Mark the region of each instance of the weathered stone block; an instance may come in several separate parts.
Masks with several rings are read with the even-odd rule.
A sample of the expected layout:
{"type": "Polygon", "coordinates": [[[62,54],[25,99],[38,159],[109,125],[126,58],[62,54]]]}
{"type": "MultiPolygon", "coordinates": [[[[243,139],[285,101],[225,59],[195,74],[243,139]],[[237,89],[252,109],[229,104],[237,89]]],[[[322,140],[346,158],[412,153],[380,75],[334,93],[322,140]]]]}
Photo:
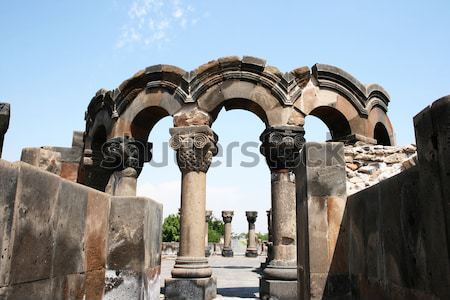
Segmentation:
{"type": "Polygon", "coordinates": [[[13,237],[12,235],[14,211],[14,205],[16,197],[17,185],[19,170],[18,166],[7,162],[3,160],[0,160],[0,255],[0,286],[5,286],[9,284],[10,267],[11,263],[13,237]]]}
{"type": "Polygon", "coordinates": [[[165,299],[170,300],[213,300],[216,296],[216,279],[214,276],[209,278],[187,279],[171,278],[165,279],[165,299]]]}
{"type": "Polygon", "coordinates": [[[11,260],[11,284],[38,280],[51,277],[52,267],[52,261],[55,231],[53,229],[52,223],[53,211],[56,207],[58,193],[60,186],[60,180],[58,176],[47,172],[41,172],[33,167],[23,163],[21,163],[15,205],[16,209],[14,219],[14,241],[11,260]]]}
{"type": "Polygon", "coordinates": [[[15,299],[98,299],[108,298],[116,299],[122,295],[129,295],[123,298],[159,299],[159,288],[162,206],[150,199],[133,197],[115,197],[63,179],[56,175],[22,162],[11,164],[0,160],[0,233],[1,250],[0,271],[0,298],[15,299]],[[120,286],[108,286],[108,294],[104,296],[105,284],[109,282],[104,270],[111,265],[121,269],[108,270],[123,279],[120,286]],[[124,250],[117,252],[121,245],[128,248],[129,252],[124,250]]]}
{"type": "Polygon", "coordinates": [[[34,166],[38,167],[49,172],[59,175],[61,174],[61,153],[57,152],[48,149],[38,148],[25,148],[22,150],[21,161],[22,161],[34,166]]]}
{"type": "Polygon", "coordinates": [[[341,271],[346,272],[344,267],[333,266],[334,253],[337,245],[346,203],[346,177],[343,144],[339,143],[306,143],[302,150],[302,163],[296,171],[297,207],[297,228],[298,244],[297,248],[298,276],[299,280],[298,289],[300,299],[321,299],[325,296],[327,277],[331,274],[338,275],[341,271]]]}
{"type": "Polygon", "coordinates": [[[260,278],[260,298],[264,300],[298,300],[297,291],[297,281],[292,281],[272,280],[264,279],[260,278]]]}

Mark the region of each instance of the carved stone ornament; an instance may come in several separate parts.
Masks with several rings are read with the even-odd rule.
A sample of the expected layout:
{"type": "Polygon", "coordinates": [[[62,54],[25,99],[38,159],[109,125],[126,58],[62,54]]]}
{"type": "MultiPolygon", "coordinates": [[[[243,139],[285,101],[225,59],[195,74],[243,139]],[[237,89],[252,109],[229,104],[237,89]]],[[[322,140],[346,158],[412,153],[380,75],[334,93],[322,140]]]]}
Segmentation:
{"type": "Polygon", "coordinates": [[[254,224],[256,222],[257,216],[257,211],[246,211],[246,217],[248,222],[252,224],[254,224]]]}
{"type": "Polygon", "coordinates": [[[140,141],[126,136],[124,137],[118,137],[110,139],[102,146],[102,152],[103,158],[99,165],[103,168],[116,171],[125,169],[130,167],[136,170],[141,170],[144,163],[150,161],[152,157],[152,145],[151,143],[140,141]]]}
{"type": "Polygon", "coordinates": [[[0,134],[3,135],[7,132],[9,126],[10,118],[10,105],[7,103],[0,103],[0,134]]]}
{"type": "Polygon", "coordinates": [[[188,172],[193,171],[206,173],[209,168],[213,158],[217,153],[217,149],[216,145],[217,141],[217,135],[207,126],[202,125],[200,126],[192,126],[171,128],[170,132],[172,136],[170,140],[170,147],[177,151],[177,162],[179,167],[182,172],[188,172]]]}
{"type": "Polygon", "coordinates": [[[225,223],[231,223],[232,221],[232,220],[234,213],[233,211],[222,211],[222,216],[224,224],[225,223]]]}
{"type": "Polygon", "coordinates": [[[278,127],[269,127],[261,134],[260,139],[262,143],[260,151],[266,158],[266,162],[271,170],[284,169],[295,169],[300,163],[300,151],[305,143],[304,134],[304,130],[302,126],[280,126],[278,127]]]}

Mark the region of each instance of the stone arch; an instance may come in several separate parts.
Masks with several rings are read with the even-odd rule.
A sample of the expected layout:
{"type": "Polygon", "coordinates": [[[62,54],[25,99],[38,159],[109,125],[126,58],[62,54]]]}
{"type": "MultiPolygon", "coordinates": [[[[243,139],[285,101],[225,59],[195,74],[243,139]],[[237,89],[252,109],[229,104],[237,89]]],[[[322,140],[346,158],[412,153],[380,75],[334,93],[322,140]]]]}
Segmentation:
{"type": "Polygon", "coordinates": [[[345,137],[351,134],[352,132],[350,124],[345,116],[340,111],[335,108],[328,106],[320,106],[313,109],[309,114],[318,118],[326,124],[330,131],[333,140],[337,140],[345,137]]]}
{"type": "Polygon", "coordinates": [[[366,134],[366,118],[360,115],[357,109],[352,105],[348,99],[334,91],[326,89],[322,90],[310,83],[305,89],[301,99],[294,104],[295,107],[300,110],[303,114],[316,116],[326,124],[330,130],[335,132],[333,139],[337,138],[341,138],[347,135],[355,134],[364,135],[366,134]]]}
{"type": "Polygon", "coordinates": [[[293,122],[298,113],[293,110],[292,105],[301,94],[301,90],[309,79],[310,74],[308,68],[299,68],[291,72],[282,74],[276,67],[267,66],[264,60],[258,58],[245,56],[241,59],[237,57],[225,57],[208,63],[191,72],[190,83],[192,97],[197,104],[199,109],[209,113],[213,121],[223,107],[227,110],[234,109],[243,109],[251,112],[258,116],[267,126],[286,125],[293,122]]]}
{"type": "Polygon", "coordinates": [[[378,140],[377,141],[377,144],[380,144],[385,146],[389,146],[392,144],[391,143],[388,132],[385,126],[380,122],[379,122],[375,125],[374,132],[374,139],[378,140]]]}
{"type": "Polygon", "coordinates": [[[122,113],[114,125],[111,132],[111,137],[124,136],[128,136],[143,140],[147,140],[151,130],[156,124],[161,119],[168,116],[173,116],[183,107],[184,103],[174,97],[172,93],[166,89],[158,87],[151,90],[144,90],[139,93],[122,113]]]}
{"type": "Polygon", "coordinates": [[[367,122],[367,136],[370,138],[376,139],[375,134],[380,134],[381,128],[382,128],[387,132],[383,132],[383,137],[382,135],[383,143],[381,144],[387,144],[389,140],[389,145],[395,145],[395,138],[392,124],[387,116],[385,111],[379,106],[374,106],[371,110],[367,122]],[[378,126],[378,130],[376,130],[376,126],[378,126]],[[387,137],[385,136],[387,133],[387,137]]]}

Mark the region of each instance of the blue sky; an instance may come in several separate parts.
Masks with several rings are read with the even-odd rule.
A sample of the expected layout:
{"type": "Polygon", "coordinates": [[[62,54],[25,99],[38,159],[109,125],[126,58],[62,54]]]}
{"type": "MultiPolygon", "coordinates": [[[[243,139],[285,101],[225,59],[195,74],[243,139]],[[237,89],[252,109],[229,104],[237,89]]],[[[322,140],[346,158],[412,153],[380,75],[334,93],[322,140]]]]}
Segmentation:
{"type": "MultiPolygon", "coordinates": [[[[269,64],[286,71],[302,65],[312,66],[316,62],[336,65],[349,72],[364,83],[379,83],[391,94],[391,102],[388,113],[394,126],[398,144],[414,143],[412,117],[435,99],[450,93],[450,1],[444,1],[238,1],[139,0],[135,1],[0,1],[0,101],[6,101],[12,104],[12,119],[5,143],[3,157],[8,160],[19,160],[21,148],[29,146],[54,145],[70,145],[72,130],[84,129],[84,112],[92,96],[101,88],[113,89],[141,68],[160,63],[171,64],[190,70],[212,59],[230,55],[249,55],[265,58],[269,64]]],[[[221,209],[236,209],[235,232],[246,231],[245,210],[259,210],[257,230],[265,231],[265,211],[270,205],[269,172],[263,161],[254,168],[243,168],[238,165],[242,158],[236,149],[232,167],[223,166],[211,169],[208,175],[208,205],[218,216],[221,209]]],[[[166,214],[176,211],[179,204],[179,173],[173,161],[165,168],[146,167],[139,181],[139,193],[163,202],[166,214]]],[[[257,141],[264,125],[247,111],[222,112],[213,127],[224,145],[232,141],[257,141]]],[[[155,159],[160,158],[161,143],[167,140],[171,121],[167,118],[157,124],[150,137],[155,146],[155,159]]],[[[314,118],[307,118],[307,137],[311,140],[324,140],[326,128],[314,118]]]]}

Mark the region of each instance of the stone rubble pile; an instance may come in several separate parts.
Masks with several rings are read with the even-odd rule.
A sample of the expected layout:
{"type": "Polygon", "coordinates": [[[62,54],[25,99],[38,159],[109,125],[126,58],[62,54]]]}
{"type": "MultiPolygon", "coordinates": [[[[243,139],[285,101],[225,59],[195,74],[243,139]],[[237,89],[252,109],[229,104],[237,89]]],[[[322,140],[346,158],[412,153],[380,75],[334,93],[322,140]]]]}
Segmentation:
{"type": "Polygon", "coordinates": [[[354,145],[349,145],[344,148],[346,166],[347,182],[347,195],[353,194],[370,186],[374,185],[407,169],[417,164],[416,145],[396,146],[370,145],[358,142],[354,145]]]}

